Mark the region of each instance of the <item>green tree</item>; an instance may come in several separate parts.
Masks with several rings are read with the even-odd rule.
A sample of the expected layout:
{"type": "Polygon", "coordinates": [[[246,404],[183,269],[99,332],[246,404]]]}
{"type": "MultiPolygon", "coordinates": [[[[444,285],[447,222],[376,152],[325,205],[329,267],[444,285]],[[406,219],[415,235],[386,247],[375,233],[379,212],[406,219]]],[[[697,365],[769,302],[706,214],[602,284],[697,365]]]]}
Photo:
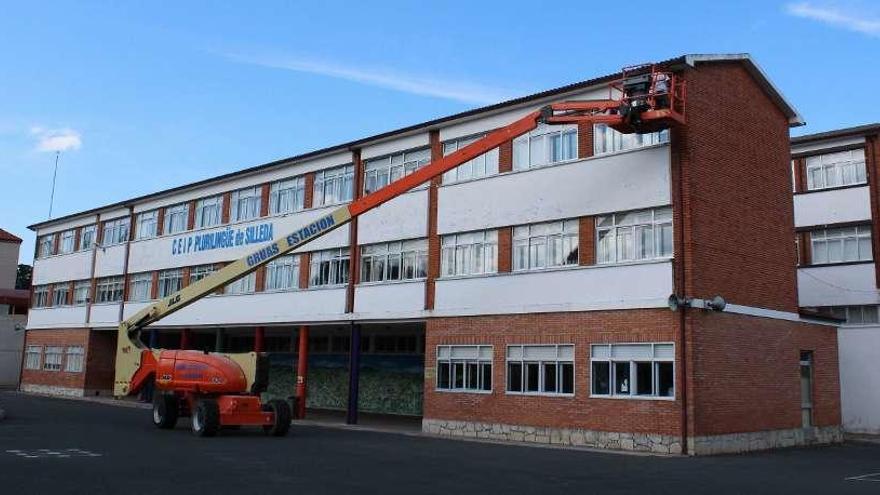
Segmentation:
{"type": "Polygon", "coordinates": [[[31,286],[32,274],[32,266],[24,264],[19,264],[17,268],[17,274],[16,278],[15,289],[20,289],[29,290],[31,286]]]}

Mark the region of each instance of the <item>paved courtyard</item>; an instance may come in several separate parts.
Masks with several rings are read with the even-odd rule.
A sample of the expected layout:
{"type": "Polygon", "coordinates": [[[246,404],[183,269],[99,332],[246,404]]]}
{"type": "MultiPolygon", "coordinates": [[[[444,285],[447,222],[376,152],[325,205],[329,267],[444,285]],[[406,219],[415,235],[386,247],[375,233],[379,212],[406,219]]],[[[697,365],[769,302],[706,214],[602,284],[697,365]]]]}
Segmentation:
{"type": "Polygon", "coordinates": [[[880,444],[858,443],[822,448],[794,449],[747,455],[693,458],[647,456],[449,440],[413,435],[296,424],[287,438],[270,438],[254,430],[230,431],[211,439],[194,438],[182,421],[176,431],[159,431],[151,425],[148,410],[80,401],[36,397],[0,391],[0,402],[9,416],[0,425],[0,493],[20,494],[111,493],[183,493],[196,494],[229,493],[365,494],[462,493],[498,494],[535,493],[710,493],[714,494],[755,493],[880,493],[880,444]]]}

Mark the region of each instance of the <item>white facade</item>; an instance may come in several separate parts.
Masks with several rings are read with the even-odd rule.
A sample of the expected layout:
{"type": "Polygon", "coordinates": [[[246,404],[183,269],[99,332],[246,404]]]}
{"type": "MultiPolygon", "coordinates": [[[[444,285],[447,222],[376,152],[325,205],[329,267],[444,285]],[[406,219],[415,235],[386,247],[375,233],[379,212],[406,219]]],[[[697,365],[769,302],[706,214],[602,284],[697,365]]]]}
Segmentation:
{"type": "MultiPolygon", "coordinates": [[[[425,310],[425,279],[363,283],[356,286],[353,312],[345,313],[345,285],[310,287],[280,292],[211,296],[159,322],[156,326],[175,327],[268,325],[351,321],[416,320],[437,316],[648,307],[662,307],[672,290],[671,264],[668,258],[632,264],[575,266],[531,272],[444,277],[437,279],[435,310],[425,310]]],[[[440,186],[438,193],[438,233],[442,235],[670,206],[670,152],[667,144],[655,144],[578,160],[576,156],[555,163],[440,186]]],[[[34,285],[68,283],[121,275],[142,273],[228,262],[254,251],[264,242],[235,242],[231,247],[199,249],[200,239],[228,231],[231,239],[244,239],[249,231],[265,233],[269,228],[276,239],[331,211],[337,206],[320,206],[280,215],[271,215],[240,222],[199,229],[45,257],[35,259],[34,285]]],[[[194,200],[351,163],[352,153],[336,151],[324,155],[276,165],[193,187],[148,197],[125,208],[116,206],[40,227],[38,237],[112,219],[194,200]]],[[[427,238],[430,194],[424,185],[361,216],[357,235],[360,245],[427,238]]],[[[29,329],[111,327],[148,303],[139,301],[34,307],[28,323],[29,329]]],[[[543,100],[449,122],[438,131],[441,141],[470,136],[503,126],[548,102],[543,100]]],[[[361,145],[361,158],[368,159],[429,146],[429,131],[419,130],[361,145]]],[[[298,250],[303,253],[349,246],[349,226],[345,226],[298,250]]],[[[554,101],[607,97],[605,86],[554,97],[554,101]]],[[[304,263],[298,269],[310,270],[304,263]]]]}

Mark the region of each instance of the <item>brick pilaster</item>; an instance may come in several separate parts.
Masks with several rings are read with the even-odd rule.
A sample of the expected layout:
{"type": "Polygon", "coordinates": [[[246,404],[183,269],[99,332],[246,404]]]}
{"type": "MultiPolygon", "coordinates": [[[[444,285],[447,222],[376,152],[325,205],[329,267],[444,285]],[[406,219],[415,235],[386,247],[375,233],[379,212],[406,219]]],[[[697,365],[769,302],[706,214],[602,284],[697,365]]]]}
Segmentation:
{"type": "Polygon", "coordinates": [[[227,192],[223,194],[221,211],[221,224],[228,224],[230,220],[231,210],[231,192],[227,192]]]}
{"type": "MultiPolygon", "coordinates": [[[[435,304],[435,280],[440,276],[440,237],[438,233],[438,208],[440,177],[435,177],[430,182],[428,193],[427,235],[428,251],[428,261],[425,300],[425,309],[432,310],[435,304]]],[[[442,158],[442,147],[438,130],[431,130],[429,136],[432,162],[442,158]]]]}
{"type": "MultiPolygon", "coordinates": [[[[358,217],[354,217],[349,224],[349,254],[350,258],[349,269],[350,270],[348,283],[346,287],[346,312],[349,313],[353,312],[355,301],[355,289],[356,285],[359,281],[359,265],[360,253],[358,239],[358,217]]],[[[363,196],[363,185],[364,173],[363,162],[360,149],[354,149],[352,152],[352,161],[354,169],[353,197],[356,200],[363,196]]]]}
{"type": "Polygon", "coordinates": [[[60,232],[56,232],[53,237],[53,241],[52,252],[53,255],[57,255],[59,253],[60,249],[60,244],[61,234],[60,232]]]}
{"type": "Polygon", "coordinates": [[[592,123],[588,122],[582,122],[578,124],[578,158],[588,158],[593,156],[594,146],[594,128],[592,123]]]}
{"type": "Polygon", "coordinates": [[[270,183],[266,183],[261,186],[261,199],[260,216],[264,217],[268,216],[269,212],[270,183]]]}
{"type": "Polygon", "coordinates": [[[304,175],[304,209],[312,208],[313,206],[314,187],[315,181],[315,172],[311,172],[304,175]]]}
{"type": "Polygon", "coordinates": [[[255,292],[262,292],[265,290],[265,286],[266,266],[262,264],[255,272],[255,292]]]}
{"type": "Polygon", "coordinates": [[[74,242],[74,252],[79,251],[81,246],[82,231],[82,227],[78,227],[75,229],[74,242]]]}
{"type": "Polygon", "coordinates": [[[195,224],[196,208],[197,202],[198,201],[194,200],[189,203],[188,207],[187,226],[187,230],[192,230],[195,228],[195,224]]]}
{"type": "Polygon", "coordinates": [[[596,248],[595,217],[591,216],[587,216],[579,218],[579,242],[578,249],[579,265],[586,266],[596,264],[596,248]]]}
{"type": "Polygon", "coordinates": [[[505,173],[513,170],[513,140],[502,143],[499,147],[499,173],[505,173]]]}
{"type": "Polygon", "coordinates": [[[158,281],[159,271],[153,271],[151,275],[152,275],[151,285],[150,290],[150,299],[158,299],[158,281]]]}
{"type": "Polygon", "coordinates": [[[794,183],[793,185],[795,193],[800,193],[807,190],[806,171],[806,162],[805,158],[797,158],[793,160],[793,179],[794,183]]]}
{"type": "Polygon", "coordinates": [[[158,208],[157,218],[156,235],[161,236],[164,232],[165,208],[158,208]]]}
{"type": "Polygon", "coordinates": [[[502,227],[496,230],[498,234],[497,267],[497,271],[500,273],[507,273],[512,271],[512,227],[502,227]]]}
{"type": "Polygon", "coordinates": [[[870,204],[872,221],[872,252],[875,263],[875,278],[877,283],[877,287],[880,288],[880,263],[876,262],[880,257],[880,135],[874,135],[865,137],[865,151],[866,169],[869,187],[870,204]]]}
{"type": "Polygon", "coordinates": [[[298,283],[300,289],[306,289],[309,287],[310,271],[310,253],[303,253],[299,255],[300,257],[300,265],[299,279],[298,283]]]}

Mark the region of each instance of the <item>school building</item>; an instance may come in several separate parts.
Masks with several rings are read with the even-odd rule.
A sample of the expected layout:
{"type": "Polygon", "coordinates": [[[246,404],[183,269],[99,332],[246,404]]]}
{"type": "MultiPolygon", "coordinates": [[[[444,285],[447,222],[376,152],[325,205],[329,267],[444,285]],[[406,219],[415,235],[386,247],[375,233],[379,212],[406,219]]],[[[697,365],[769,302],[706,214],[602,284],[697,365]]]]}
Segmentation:
{"type": "MultiPolygon", "coordinates": [[[[795,244],[795,225],[789,129],[804,121],[749,55],[738,55],[686,55],[661,63],[687,83],[686,125],[654,133],[623,135],[602,125],[541,126],[390,202],[152,326],[151,344],[166,348],[269,352],[273,363],[270,392],[287,398],[294,391],[296,361],[308,360],[306,403],[310,408],[383,413],[420,417],[425,433],[671,453],[709,454],[842,440],[837,321],[803,309],[805,267],[797,268],[806,241],[795,244]]],[[[35,224],[38,237],[22,386],[27,391],[75,395],[108,393],[111,388],[117,323],[140,309],[314,219],[551,102],[608,98],[612,74],[35,224]]]]}

